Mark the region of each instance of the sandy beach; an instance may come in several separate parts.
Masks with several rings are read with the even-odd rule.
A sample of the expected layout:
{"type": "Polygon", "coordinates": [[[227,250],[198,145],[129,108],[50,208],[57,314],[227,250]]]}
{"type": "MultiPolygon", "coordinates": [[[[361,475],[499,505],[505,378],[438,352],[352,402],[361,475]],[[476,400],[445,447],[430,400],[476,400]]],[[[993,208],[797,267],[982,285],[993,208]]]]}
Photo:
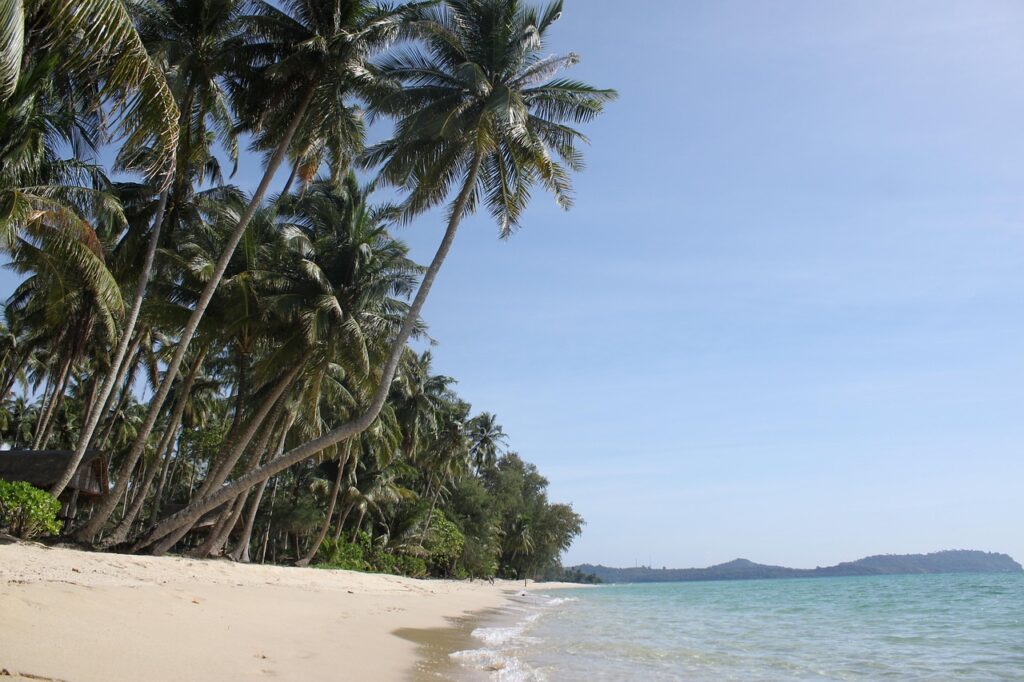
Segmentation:
{"type": "MultiPolygon", "coordinates": [[[[354,572],[237,564],[228,562],[93,553],[21,543],[0,544],[0,676],[69,681],[278,679],[285,680],[406,680],[416,668],[419,646],[395,631],[446,627],[452,618],[503,605],[508,595],[522,589],[522,584],[423,580],[354,572]]],[[[566,586],[545,582],[544,589],[566,586]]]]}

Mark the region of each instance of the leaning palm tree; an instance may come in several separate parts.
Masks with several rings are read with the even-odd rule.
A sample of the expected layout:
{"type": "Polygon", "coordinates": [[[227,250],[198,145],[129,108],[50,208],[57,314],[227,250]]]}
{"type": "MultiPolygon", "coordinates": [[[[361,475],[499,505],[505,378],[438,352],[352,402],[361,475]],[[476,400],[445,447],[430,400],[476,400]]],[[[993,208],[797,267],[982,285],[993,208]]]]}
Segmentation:
{"type": "MultiPolygon", "coordinates": [[[[0,156],[0,202],[7,207],[0,221],[0,230],[17,231],[41,213],[73,215],[66,202],[83,191],[44,185],[38,171],[67,164],[53,164],[54,130],[67,137],[67,129],[57,125],[43,129],[25,125],[53,84],[60,81],[60,96],[49,100],[72,105],[75,118],[92,119],[87,127],[75,125],[70,143],[77,153],[83,130],[90,146],[99,137],[123,136],[123,151],[136,156],[142,148],[151,150],[142,169],[154,177],[167,178],[177,141],[179,112],[165,77],[147,54],[124,0],[0,0],[0,156]],[[36,180],[36,185],[25,187],[26,179],[36,180]]],[[[56,111],[70,111],[58,105],[56,111]]]]}
{"type": "MultiPolygon", "coordinates": [[[[76,445],[75,454],[49,492],[58,497],[74,474],[91,442],[102,415],[102,409],[111,395],[134,334],[152,272],[165,218],[173,225],[181,206],[190,194],[193,180],[202,181],[208,175],[219,176],[219,171],[208,148],[210,126],[233,160],[237,160],[237,148],[224,80],[229,69],[237,66],[235,57],[242,4],[239,0],[161,0],[151,5],[142,6],[139,20],[142,42],[167,73],[167,80],[180,102],[178,126],[179,136],[172,170],[168,171],[154,190],[159,195],[151,223],[148,216],[131,226],[132,237],[148,228],[148,240],[137,276],[133,300],[123,323],[121,337],[114,351],[110,370],[100,389],[98,400],[86,417],[76,445]]],[[[126,147],[121,156],[121,165],[133,166],[153,155],[151,150],[126,147]]]]}
{"type": "Polygon", "coordinates": [[[424,276],[401,329],[394,338],[378,384],[365,409],[352,421],[309,441],[197,501],[157,525],[136,547],[146,546],[174,530],[193,524],[202,514],[277,473],[367,429],[383,408],[403,352],[439,271],[453,243],[462,219],[484,201],[506,237],[516,226],[527,203],[531,187],[538,182],[552,192],[564,208],[571,206],[569,172],[583,167],[577,145],[586,138],[568,124],[588,122],[617,94],[613,90],[600,90],[579,82],[551,77],[578,61],[577,55],[543,56],[545,35],[562,12],[560,0],[539,11],[516,0],[450,0],[443,5],[422,11],[417,27],[422,41],[381,61],[378,70],[394,87],[371,106],[373,114],[397,118],[395,137],[371,149],[364,160],[369,165],[381,164],[380,181],[404,189],[408,194],[401,207],[406,220],[444,201],[458,188],[449,208],[446,232],[424,276]]]}
{"type": "MultiPolygon", "coordinates": [[[[406,10],[378,7],[367,0],[287,0],[280,8],[265,2],[256,2],[257,12],[248,19],[250,43],[239,49],[243,66],[234,77],[236,108],[246,127],[253,133],[255,149],[270,150],[261,180],[227,240],[193,312],[183,329],[177,348],[168,363],[164,379],[151,400],[149,413],[137,440],[120,470],[130,472],[142,453],[193,337],[244,233],[259,208],[272,179],[289,151],[297,131],[310,121],[348,114],[346,100],[371,86],[364,64],[371,56],[397,38],[406,20],[406,10]]],[[[119,478],[116,487],[77,536],[82,541],[90,540],[99,532],[114,510],[117,489],[126,486],[119,478]]]]}

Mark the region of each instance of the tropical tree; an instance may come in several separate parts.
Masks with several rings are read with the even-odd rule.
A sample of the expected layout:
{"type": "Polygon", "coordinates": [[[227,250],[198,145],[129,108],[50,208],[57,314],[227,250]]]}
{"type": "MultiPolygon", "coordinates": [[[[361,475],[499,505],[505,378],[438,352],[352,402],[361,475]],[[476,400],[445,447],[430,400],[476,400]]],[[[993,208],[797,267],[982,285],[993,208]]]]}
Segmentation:
{"type": "MultiPolygon", "coordinates": [[[[142,40],[155,61],[160,64],[180,104],[178,123],[179,136],[172,169],[165,173],[156,189],[158,195],[152,220],[148,214],[131,223],[125,242],[142,241],[137,233],[148,232],[142,266],[138,271],[134,293],[108,373],[92,411],[87,416],[73,456],[61,477],[51,488],[51,494],[58,496],[70,480],[89,446],[128,352],[150,280],[166,216],[173,227],[178,220],[180,207],[189,195],[194,181],[202,182],[207,176],[220,177],[219,168],[209,147],[208,125],[212,124],[214,132],[236,162],[238,153],[234,125],[226,99],[224,80],[233,64],[240,19],[240,3],[236,0],[162,0],[154,6],[144,6],[140,19],[142,40]]],[[[151,149],[135,149],[128,147],[121,151],[122,165],[131,168],[153,155],[151,149]]]]}
{"type": "Polygon", "coordinates": [[[449,208],[445,234],[422,279],[401,329],[394,339],[371,400],[355,419],[303,444],[188,506],[159,524],[136,546],[145,546],[179,528],[190,526],[205,512],[287,468],[368,429],[383,408],[404,349],[464,217],[484,202],[506,238],[517,226],[534,184],[541,183],[565,209],[572,205],[569,172],[583,167],[578,145],[585,137],[569,125],[591,121],[617,94],[553,75],[579,61],[576,55],[549,57],[542,55],[548,30],[563,11],[559,1],[539,11],[516,0],[451,0],[440,6],[421,10],[415,28],[421,41],[379,61],[377,71],[392,84],[390,91],[376,97],[369,108],[374,115],[397,118],[395,137],[368,150],[363,162],[380,168],[379,181],[402,188],[407,194],[400,207],[402,217],[407,220],[440,203],[458,188],[449,208]]]}
{"type": "Polygon", "coordinates": [[[469,455],[477,472],[486,467],[492,467],[502,453],[508,438],[494,414],[489,412],[484,412],[471,419],[468,425],[468,436],[470,440],[469,455]]]}
{"type": "MultiPolygon", "coordinates": [[[[262,202],[271,181],[289,151],[297,131],[309,117],[313,121],[347,113],[345,101],[370,85],[364,65],[366,59],[396,38],[406,18],[406,10],[382,9],[365,0],[290,0],[280,9],[266,2],[257,2],[255,14],[245,17],[245,43],[237,49],[239,61],[233,76],[233,100],[244,127],[253,135],[255,149],[273,149],[265,161],[263,177],[225,242],[207,283],[182,331],[164,378],[150,402],[150,410],[137,439],[115,485],[115,493],[127,485],[126,479],[143,451],[193,337],[243,235],[262,202]]],[[[93,538],[113,513],[117,493],[108,498],[77,536],[84,541],[93,538]]]]}

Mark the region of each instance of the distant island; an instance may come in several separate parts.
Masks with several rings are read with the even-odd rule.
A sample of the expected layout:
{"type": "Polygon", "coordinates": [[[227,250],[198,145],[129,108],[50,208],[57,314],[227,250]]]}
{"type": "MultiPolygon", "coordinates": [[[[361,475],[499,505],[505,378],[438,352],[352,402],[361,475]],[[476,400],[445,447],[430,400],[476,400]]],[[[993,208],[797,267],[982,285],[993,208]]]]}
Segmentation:
{"type": "Polygon", "coordinates": [[[1021,565],[1006,554],[967,550],[948,550],[926,554],[877,555],[835,565],[810,569],[799,569],[759,564],[745,559],[739,559],[706,568],[673,569],[665,568],[657,569],[646,566],[627,568],[615,568],[598,565],[583,564],[571,567],[571,570],[593,575],[605,583],[667,582],[766,579],[913,574],[970,573],[1016,573],[1024,571],[1021,565]]]}

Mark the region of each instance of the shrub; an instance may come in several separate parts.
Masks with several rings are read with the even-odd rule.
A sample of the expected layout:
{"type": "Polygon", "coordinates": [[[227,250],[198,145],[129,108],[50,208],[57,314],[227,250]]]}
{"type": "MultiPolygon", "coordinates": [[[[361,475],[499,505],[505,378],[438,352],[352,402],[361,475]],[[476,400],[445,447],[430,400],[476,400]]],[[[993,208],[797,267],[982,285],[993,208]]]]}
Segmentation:
{"type": "Polygon", "coordinates": [[[427,575],[427,564],[422,558],[407,554],[394,554],[381,542],[376,542],[367,532],[359,532],[354,543],[343,540],[336,542],[326,538],[317,554],[316,566],[322,568],[365,571],[402,575],[419,578],[427,575]]]}
{"type": "Polygon", "coordinates": [[[325,538],[318,552],[316,565],[325,568],[366,571],[368,567],[364,554],[363,547],[358,544],[349,543],[344,540],[335,541],[325,538]]]}
{"type": "Polygon", "coordinates": [[[60,532],[62,524],[56,517],[61,507],[60,502],[50,494],[25,482],[9,482],[0,480],[0,526],[8,529],[10,533],[20,538],[27,539],[43,535],[52,535],[60,532]]]}
{"type": "Polygon", "coordinates": [[[394,557],[395,560],[392,572],[402,575],[415,578],[422,578],[426,576],[427,572],[427,565],[423,558],[411,555],[401,554],[394,557]]]}
{"type": "Polygon", "coordinates": [[[465,543],[465,537],[456,525],[449,520],[441,511],[437,510],[427,537],[426,548],[429,553],[429,562],[431,567],[436,573],[446,576],[450,575],[458,558],[462,554],[465,543]]]}

